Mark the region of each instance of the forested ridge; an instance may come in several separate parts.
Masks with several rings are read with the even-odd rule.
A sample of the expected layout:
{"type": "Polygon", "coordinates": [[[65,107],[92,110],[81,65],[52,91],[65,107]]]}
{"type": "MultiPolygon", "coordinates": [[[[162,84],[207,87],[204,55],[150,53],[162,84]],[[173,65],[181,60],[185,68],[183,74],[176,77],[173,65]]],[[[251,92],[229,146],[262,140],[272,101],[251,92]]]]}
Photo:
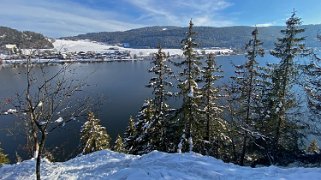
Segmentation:
{"type": "MultiPolygon", "coordinates": [[[[130,47],[137,48],[157,48],[158,44],[161,44],[163,48],[180,48],[180,41],[184,38],[188,28],[186,27],[162,26],[155,26],[153,27],[147,27],[125,31],[111,32],[102,32],[82,34],[71,37],[65,37],[62,39],[70,39],[75,40],[84,39],[111,44],[122,43],[129,43],[130,47]]],[[[205,47],[218,47],[235,48],[240,49],[244,48],[244,42],[249,41],[251,37],[250,34],[254,27],[246,26],[220,27],[207,27],[198,26],[194,27],[197,39],[198,47],[202,48],[205,47]]],[[[269,27],[258,27],[259,32],[260,30],[259,38],[264,42],[263,47],[267,49],[273,48],[275,39],[281,35],[279,31],[285,27],[279,26],[273,26],[269,27]]],[[[316,37],[321,29],[321,25],[305,25],[301,26],[306,30],[302,35],[306,37],[306,45],[310,47],[319,47],[320,45],[316,37]]]]}

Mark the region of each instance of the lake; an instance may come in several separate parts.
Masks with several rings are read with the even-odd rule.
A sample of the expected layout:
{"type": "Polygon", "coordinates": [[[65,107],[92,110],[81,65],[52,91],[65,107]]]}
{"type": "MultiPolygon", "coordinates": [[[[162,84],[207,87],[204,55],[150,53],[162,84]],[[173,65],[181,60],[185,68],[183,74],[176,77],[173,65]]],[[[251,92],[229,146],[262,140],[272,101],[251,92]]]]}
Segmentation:
{"type": "MultiPolygon", "coordinates": [[[[76,63],[71,65],[74,74],[70,75],[71,78],[85,81],[89,85],[84,87],[81,96],[88,96],[95,101],[99,101],[101,105],[96,108],[94,112],[101,121],[102,125],[106,127],[108,132],[112,137],[114,141],[117,134],[123,135],[125,129],[130,115],[136,116],[145,99],[152,97],[152,90],[145,87],[152,75],[148,71],[152,65],[150,60],[144,61],[115,62],[101,63],[88,63],[90,64],[76,63]]],[[[72,122],[48,135],[47,148],[55,153],[60,155],[58,161],[68,158],[70,154],[76,152],[79,144],[79,136],[80,128],[84,120],[78,119],[79,121],[72,122]]],[[[23,132],[17,123],[19,120],[14,116],[10,115],[0,116],[0,138],[1,146],[9,156],[11,160],[15,160],[15,156],[16,150],[23,158],[22,146],[25,142],[23,132]]],[[[6,98],[15,97],[15,93],[20,93],[26,88],[25,73],[24,75],[25,67],[23,65],[14,67],[11,66],[1,67],[0,72],[0,100],[2,101],[6,98]]],[[[233,74],[233,69],[231,62],[235,64],[242,64],[245,60],[245,56],[221,56],[217,58],[218,64],[222,65],[225,77],[224,81],[233,74]]],[[[258,60],[263,64],[267,62],[276,62],[275,58],[271,56],[267,56],[258,60]]],[[[58,64],[46,67],[50,71],[55,72],[59,70],[62,65],[58,64]]],[[[39,67],[35,66],[36,75],[40,76],[39,67]]],[[[177,99],[171,99],[170,104],[177,104],[177,99]]],[[[177,71],[176,67],[173,71],[177,71]]]]}

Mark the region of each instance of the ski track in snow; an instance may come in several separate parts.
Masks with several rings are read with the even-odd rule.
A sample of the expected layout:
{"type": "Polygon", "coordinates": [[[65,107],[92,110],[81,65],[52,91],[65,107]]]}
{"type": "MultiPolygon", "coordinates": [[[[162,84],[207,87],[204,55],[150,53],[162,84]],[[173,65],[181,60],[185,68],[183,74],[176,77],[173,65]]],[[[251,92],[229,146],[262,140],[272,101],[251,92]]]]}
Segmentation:
{"type": "MultiPolygon", "coordinates": [[[[289,179],[307,179],[312,180],[321,178],[321,168],[281,168],[273,166],[257,168],[242,167],[232,164],[228,164],[214,158],[200,155],[195,153],[175,154],[164,153],[155,151],[145,155],[141,156],[130,155],[118,153],[106,150],[74,158],[66,162],[51,163],[44,160],[42,163],[42,179],[48,179],[52,180],[59,179],[81,179],[85,180],[92,179],[128,179],[137,180],[164,179],[173,179],[177,180],[184,179],[190,180],[209,179],[228,179],[232,180],[253,179],[280,179],[284,180],[289,179]]],[[[21,163],[13,165],[5,165],[0,168],[0,179],[15,179],[20,180],[35,179],[34,169],[35,165],[35,160],[28,160],[21,163]]]]}

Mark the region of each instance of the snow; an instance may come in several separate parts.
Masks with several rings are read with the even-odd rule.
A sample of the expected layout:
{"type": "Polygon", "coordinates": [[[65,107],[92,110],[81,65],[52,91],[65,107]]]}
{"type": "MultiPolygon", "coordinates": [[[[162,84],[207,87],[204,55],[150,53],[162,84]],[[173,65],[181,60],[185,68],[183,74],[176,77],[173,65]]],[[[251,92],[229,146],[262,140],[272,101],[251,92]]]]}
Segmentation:
{"type": "MultiPolygon", "coordinates": [[[[74,41],[70,40],[56,39],[54,43],[53,42],[54,47],[57,51],[66,52],[78,52],[82,51],[86,52],[90,51],[99,52],[105,52],[109,50],[110,48],[114,49],[118,49],[120,51],[130,51],[130,54],[133,55],[135,54],[141,56],[148,56],[158,51],[158,49],[139,49],[127,48],[111,45],[95,42],[87,40],[80,40],[74,41]]],[[[234,51],[230,49],[221,49],[217,48],[215,49],[210,49],[202,50],[200,49],[196,50],[200,55],[203,50],[206,54],[213,53],[217,53],[219,52],[225,54],[231,53],[234,51]]],[[[163,52],[168,53],[171,55],[183,55],[183,51],[180,49],[162,49],[163,52]]]]}
{"type": "Polygon", "coordinates": [[[63,122],[63,118],[61,117],[60,117],[54,122],[59,123],[63,122]]]}
{"type": "MultiPolygon", "coordinates": [[[[110,48],[114,49],[118,49],[120,51],[130,51],[130,54],[134,55],[135,54],[141,56],[148,56],[158,51],[158,49],[137,49],[127,48],[111,45],[104,44],[102,43],[94,42],[86,40],[79,40],[75,41],[69,40],[57,39],[53,44],[55,49],[58,51],[65,52],[78,52],[82,51],[86,52],[90,51],[99,52],[105,52],[110,50],[110,48]]],[[[168,53],[171,55],[182,55],[182,50],[178,49],[163,49],[163,50],[166,54],[168,53]]]]}
{"type": "MultiPolygon", "coordinates": [[[[164,153],[155,151],[145,155],[141,156],[122,154],[106,150],[102,150],[94,153],[74,158],[66,162],[51,163],[43,159],[41,171],[42,179],[130,179],[137,179],[141,180],[148,179],[185,179],[189,180],[196,179],[281,179],[307,179],[312,180],[321,178],[321,168],[282,168],[273,166],[258,168],[242,167],[232,164],[228,164],[214,158],[200,155],[195,153],[173,154],[175,153],[164,153]]],[[[34,166],[35,168],[35,160],[34,159],[11,165],[5,165],[0,168],[0,179],[35,179],[34,166]]]]}

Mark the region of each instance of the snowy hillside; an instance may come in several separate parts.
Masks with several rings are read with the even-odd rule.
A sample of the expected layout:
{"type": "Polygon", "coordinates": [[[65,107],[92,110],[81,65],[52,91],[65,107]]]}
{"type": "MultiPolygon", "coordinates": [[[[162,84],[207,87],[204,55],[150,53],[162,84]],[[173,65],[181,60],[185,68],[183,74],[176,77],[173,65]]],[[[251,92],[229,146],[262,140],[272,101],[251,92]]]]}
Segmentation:
{"type": "MultiPolygon", "coordinates": [[[[156,151],[142,156],[138,156],[115,153],[115,152],[104,150],[83,156],[61,163],[52,163],[44,161],[42,165],[42,175],[43,179],[120,179],[137,179],[141,180],[158,179],[217,179],[299,179],[301,180],[306,179],[312,180],[321,178],[321,168],[291,168],[285,169],[272,166],[260,168],[241,167],[236,165],[224,163],[211,157],[207,157],[192,153],[182,154],[172,154],[157,152],[156,151]]],[[[0,179],[35,179],[34,168],[34,160],[28,160],[16,165],[6,165],[0,168],[0,179]]]]}
{"type": "MultiPolygon", "coordinates": [[[[65,52],[78,52],[82,51],[86,52],[90,51],[99,52],[104,52],[109,50],[110,48],[115,49],[115,48],[121,51],[130,51],[131,55],[135,54],[141,56],[147,56],[158,51],[158,49],[139,49],[125,48],[117,46],[107,45],[102,43],[94,42],[86,40],[79,40],[75,41],[69,40],[65,40],[57,39],[53,44],[55,49],[58,51],[65,52]]],[[[164,49],[163,51],[170,54],[171,55],[182,55],[182,50],[180,49],[164,49]]],[[[215,53],[219,51],[222,53],[229,53],[233,52],[232,50],[228,49],[214,49],[210,50],[203,50],[207,53],[211,53],[209,52],[215,53]]],[[[201,54],[201,50],[197,50],[200,52],[201,54]]]]}

